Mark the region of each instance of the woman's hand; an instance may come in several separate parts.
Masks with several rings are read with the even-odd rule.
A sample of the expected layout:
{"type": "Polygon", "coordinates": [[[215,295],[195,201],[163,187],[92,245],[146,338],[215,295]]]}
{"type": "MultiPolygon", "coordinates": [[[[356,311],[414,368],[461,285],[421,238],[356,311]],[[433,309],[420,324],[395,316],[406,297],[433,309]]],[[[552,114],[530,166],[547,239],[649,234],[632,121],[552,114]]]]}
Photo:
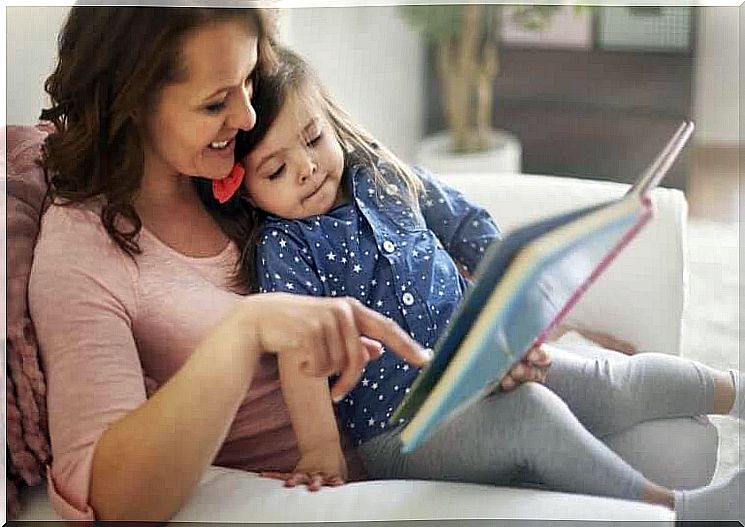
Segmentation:
{"type": "Polygon", "coordinates": [[[504,391],[509,391],[513,389],[518,385],[525,382],[531,381],[544,383],[551,363],[551,358],[550,354],[546,348],[542,346],[538,346],[532,348],[523,360],[516,364],[503,378],[500,382],[500,388],[504,391]]]}
{"type": "Polygon", "coordinates": [[[247,296],[242,322],[252,327],[261,352],[280,353],[294,353],[302,356],[301,371],[311,376],[324,377],[339,373],[340,377],[332,388],[331,395],[334,401],[339,401],[357,384],[365,364],[382,353],[382,346],[378,351],[375,341],[379,342],[413,365],[421,366],[431,360],[431,353],[424,350],[403,331],[395,322],[364,306],[357,300],[350,298],[323,298],[277,293],[247,296]]]}
{"type": "Polygon", "coordinates": [[[263,477],[275,479],[284,481],[284,486],[290,488],[300,485],[306,485],[309,491],[314,492],[325,486],[341,486],[346,482],[348,477],[347,466],[340,444],[337,442],[324,445],[302,453],[298,463],[292,472],[263,472],[259,474],[263,477]]]}

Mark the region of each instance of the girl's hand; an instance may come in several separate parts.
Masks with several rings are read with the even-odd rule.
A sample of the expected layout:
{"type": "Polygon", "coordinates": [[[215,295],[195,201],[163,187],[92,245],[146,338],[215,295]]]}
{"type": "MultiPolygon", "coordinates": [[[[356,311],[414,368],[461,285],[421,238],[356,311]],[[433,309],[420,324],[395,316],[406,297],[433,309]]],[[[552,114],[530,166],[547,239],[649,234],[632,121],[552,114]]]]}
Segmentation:
{"type": "Polygon", "coordinates": [[[551,358],[550,354],[546,348],[542,346],[531,348],[524,360],[516,364],[503,378],[500,382],[500,388],[504,391],[509,391],[515,388],[519,384],[530,381],[544,383],[551,363],[551,358]]]}
{"type": "Polygon", "coordinates": [[[303,453],[298,463],[292,472],[261,472],[260,476],[284,481],[284,486],[290,488],[300,485],[306,485],[309,491],[314,492],[319,490],[324,486],[334,487],[343,485],[347,480],[348,476],[346,462],[339,442],[333,444],[321,445],[317,448],[303,453]]]}
{"type": "Polygon", "coordinates": [[[302,372],[312,376],[327,377],[340,372],[340,376],[330,392],[333,400],[338,402],[357,384],[365,364],[382,353],[382,347],[376,351],[376,341],[384,345],[414,366],[421,366],[431,360],[431,353],[424,350],[392,320],[364,306],[357,300],[350,298],[323,298],[277,293],[266,293],[247,297],[239,324],[248,324],[257,339],[260,351],[274,353],[296,353],[302,357],[300,368],[302,372]]]}

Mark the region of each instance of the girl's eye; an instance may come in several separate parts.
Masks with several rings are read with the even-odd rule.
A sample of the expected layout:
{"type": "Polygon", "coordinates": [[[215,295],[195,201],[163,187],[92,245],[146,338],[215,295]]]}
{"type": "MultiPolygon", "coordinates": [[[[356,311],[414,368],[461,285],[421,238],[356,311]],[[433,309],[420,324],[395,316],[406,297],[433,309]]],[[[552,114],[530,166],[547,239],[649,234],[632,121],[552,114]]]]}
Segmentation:
{"type": "Polygon", "coordinates": [[[267,177],[267,179],[271,181],[277,179],[281,174],[285,166],[283,163],[278,169],[267,177]]]}
{"type": "Polygon", "coordinates": [[[205,105],[205,110],[209,113],[218,113],[225,108],[226,104],[224,100],[219,102],[213,103],[206,106],[205,105]]]}
{"type": "Polygon", "coordinates": [[[321,132],[313,139],[308,142],[308,146],[315,147],[320,140],[322,139],[323,133],[321,132]]]}

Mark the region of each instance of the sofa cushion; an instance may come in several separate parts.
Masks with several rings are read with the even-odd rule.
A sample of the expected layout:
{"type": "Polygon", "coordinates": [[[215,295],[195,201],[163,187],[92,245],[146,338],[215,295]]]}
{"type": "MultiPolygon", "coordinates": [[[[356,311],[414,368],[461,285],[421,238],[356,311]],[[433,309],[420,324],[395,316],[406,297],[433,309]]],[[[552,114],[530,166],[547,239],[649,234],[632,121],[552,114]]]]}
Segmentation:
{"type": "Polygon", "coordinates": [[[46,387],[41,368],[34,329],[28,311],[27,290],[33,255],[47,188],[43,171],[37,163],[42,143],[49,130],[48,125],[42,124],[38,126],[10,126],[5,129],[6,139],[3,143],[6,147],[5,157],[7,165],[7,212],[6,216],[7,248],[6,262],[7,276],[7,331],[6,335],[7,355],[6,386],[7,405],[8,491],[7,511],[11,516],[18,511],[15,484],[35,485],[41,482],[42,467],[50,458],[46,411],[46,387]]]}
{"type": "MultiPolygon", "coordinates": [[[[336,488],[325,488],[313,494],[303,488],[286,489],[280,482],[237,470],[213,466],[208,469],[191,498],[173,520],[179,521],[260,523],[265,522],[346,522],[384,520],[471,519],[501,518],[508,519],[549,519],[655,521],[654,526],[673,525],[673,514],[664,508],[631,501],[537,490],[454,483],[406,480],[394,481],[373,481],[349,484],[336,488]]],[[[51,520],[56,518],[47,498],[37,487],[27,495],[21,520],[51,520]]]]}

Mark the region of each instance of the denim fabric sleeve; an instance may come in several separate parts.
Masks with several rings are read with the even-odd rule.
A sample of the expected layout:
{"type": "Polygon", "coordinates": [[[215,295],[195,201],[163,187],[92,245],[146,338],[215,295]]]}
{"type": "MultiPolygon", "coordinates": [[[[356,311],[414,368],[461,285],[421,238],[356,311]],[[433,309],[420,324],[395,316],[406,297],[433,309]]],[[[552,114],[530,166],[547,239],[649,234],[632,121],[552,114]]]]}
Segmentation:
{"type": "Polygon", "coordinates": [[[487,211],[473,203],[460,192],[439,180],[429,172],[419,167],[413,167],[413,171],[419,176],[425,188],[419,199],[420,208],[428,228],[433,231],[452,258],[469,272],[473,272],[484,255],[485,251],[492,242],[500,237],[499,229],[487,211]]]}
{"type": "Polygon", "coordinates": [[[259,283],[259,292],[283,292],[316,296],[321,296],[323,292],[323,287],[310,251],[302,236],[291,229],[271,226],[265,230],[258,244],[256,255],[257,278],[259,283]]]}

